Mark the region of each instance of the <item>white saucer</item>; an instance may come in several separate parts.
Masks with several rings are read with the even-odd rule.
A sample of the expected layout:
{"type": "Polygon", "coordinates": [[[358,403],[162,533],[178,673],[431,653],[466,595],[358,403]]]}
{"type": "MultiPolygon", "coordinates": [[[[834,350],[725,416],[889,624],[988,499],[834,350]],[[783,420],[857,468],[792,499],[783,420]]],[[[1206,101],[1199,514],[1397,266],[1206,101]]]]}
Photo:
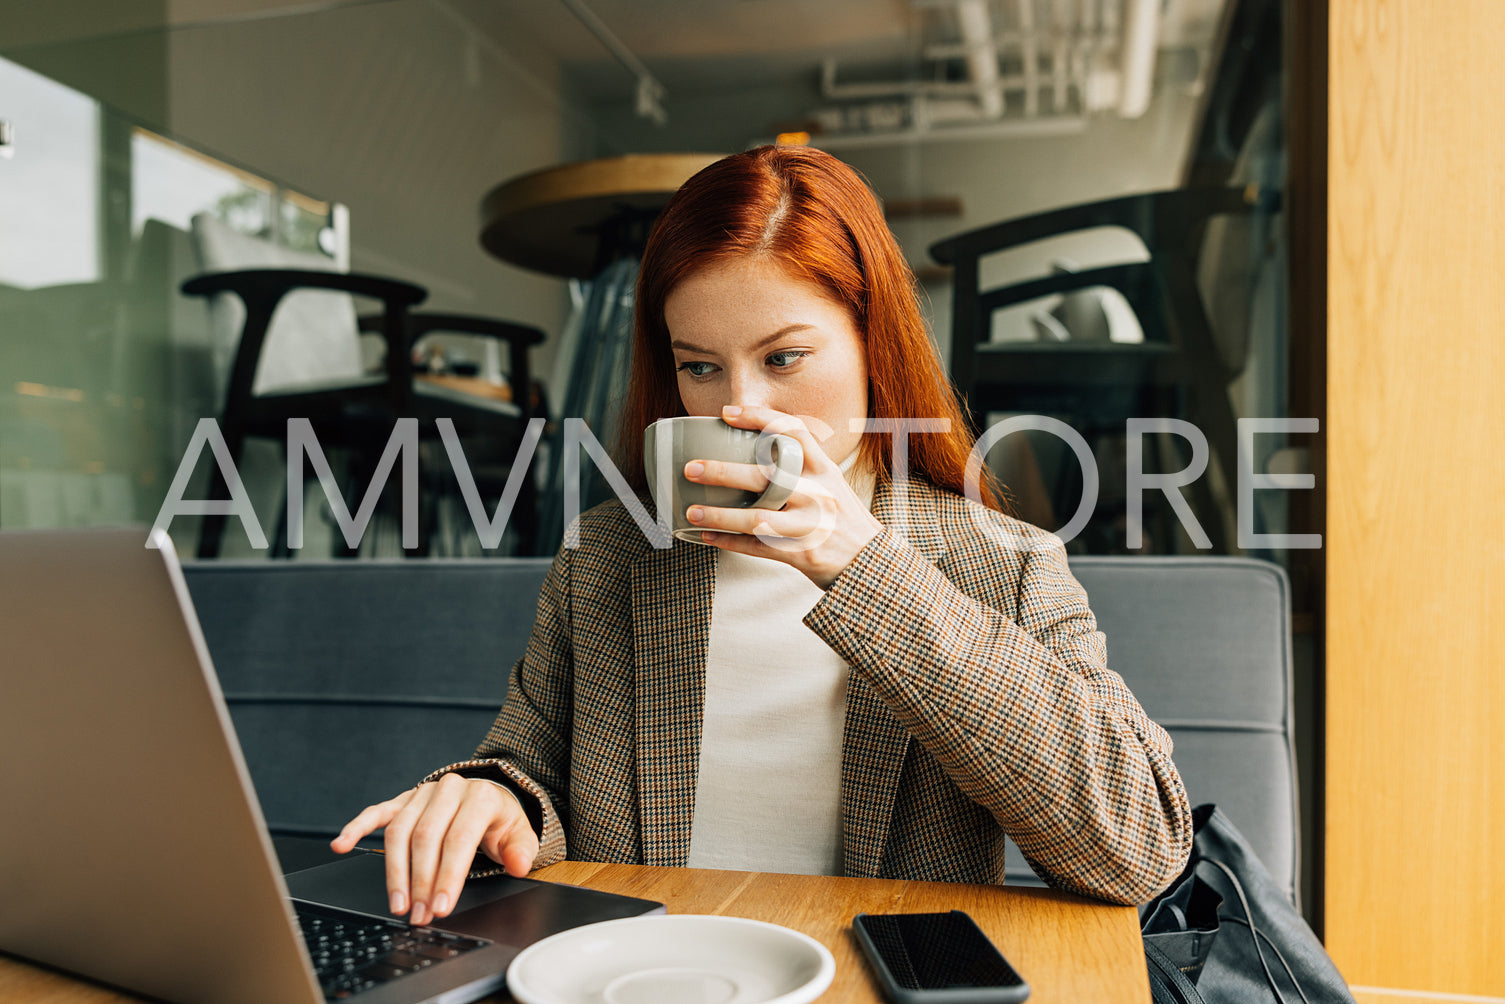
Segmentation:
{"type": "Polygon", "coordinates": [[[805,1004],[819,996],[834,978],[834,959],[823,945],[802,933],[764,922],[721,916],[677,915],[639,917],[581,926],[544,939],[517,955],[507,970],[507,990],[522,1004],[805,1004]]]}

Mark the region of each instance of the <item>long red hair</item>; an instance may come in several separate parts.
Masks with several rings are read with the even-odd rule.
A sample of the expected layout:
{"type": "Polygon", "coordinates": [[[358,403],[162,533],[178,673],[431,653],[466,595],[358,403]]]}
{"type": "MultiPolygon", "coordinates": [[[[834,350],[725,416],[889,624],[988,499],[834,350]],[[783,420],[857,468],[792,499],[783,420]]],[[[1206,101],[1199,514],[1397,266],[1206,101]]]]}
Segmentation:
{"type": "MultiPolygon", "coordinates": [[[[910,474],[962,494],[966,461],[974,442],[953,387],[921,319],[913,274],[885,222],[878,201],[857,172],[833,156],[813,148],[764,146],[719,160],[690,178],[666,204],[646,244],[637,285],[631,379],[623,409],[618,450],[621,468],[637,490],[647,487],[642,452],[644,430],[657,419],[686,414],[679,395],[665,314],[665,300],[678,283],[697,270],[738,257],[771,257],[796,278],[817,284],[849,309],[865,345],[869,384],[868,405],[870,418],[950,418],[950,433],[912,434],[909,444],[910,474]]],[[[861,459],[885,481],[891,477],[891,435],[872,432],[862,437],[861,459]]],[[[985,473],[980,496],[989,507],[1000,508],[997,493],[985,473]]]]}

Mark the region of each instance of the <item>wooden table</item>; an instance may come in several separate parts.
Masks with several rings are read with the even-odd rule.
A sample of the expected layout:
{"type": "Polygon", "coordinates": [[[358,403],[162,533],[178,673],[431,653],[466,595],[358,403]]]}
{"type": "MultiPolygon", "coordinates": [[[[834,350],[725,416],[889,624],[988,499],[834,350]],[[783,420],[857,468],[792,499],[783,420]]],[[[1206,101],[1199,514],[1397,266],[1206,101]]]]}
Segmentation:
{"type": "Polygon", "coordinates": [[[613,257],[611,245],[622,237],[613,233],[613,225],[636,222],[646,226],[685,180],[719,158],[722,154],[676,153],[672,154],[637,154],[557,165],[511,179],[488,192],[481,203],[482,247],[501,260],[547,274],[585,279],[594,278],[607,260],[613,257]]]}
{"type": "MultiPolygon", "coordinates": [[[[535,877],[665,902],[671,914],[717,914],[763,920],[802,931],[825,944],[836,960],[836,978],[821,1000],[822,1004],[872,1004],[883,999],[849,931],[851,917],[860,912],[937,912],[956,909],[966,910],[1031,985],[1031,1004],[1148,1004],[1149,988],[1136,911],[1046,890],[885,880],[834,878],[574,862],[566,862],[535,872],[535,877]]],[[[0,999],[10,1004],[44,1001],[53,1004],[124,1004],[137,999],[0,956],[0,999]]],[[[489,1002],[511,1002],[509,995],[487,997],[489,1002]]]]}
{"type": "Polygon", "coordinates": [[[474,376],[464,376],[453,374],[416,374],[415,380],[440,388],[497,402],[513,402],[513,391],[509,385],[496,383],[474,376]]]}

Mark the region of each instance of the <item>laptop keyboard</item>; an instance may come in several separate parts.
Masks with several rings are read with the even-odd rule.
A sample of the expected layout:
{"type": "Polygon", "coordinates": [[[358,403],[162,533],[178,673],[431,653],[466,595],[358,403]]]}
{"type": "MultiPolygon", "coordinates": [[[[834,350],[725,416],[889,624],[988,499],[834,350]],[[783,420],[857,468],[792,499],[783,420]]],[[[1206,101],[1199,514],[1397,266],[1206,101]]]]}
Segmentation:
{"type": "Polygon", "coordinates": [[[326,1000],[343,1000],[378,985],[485,946],[490,942],[432,929],[335,910],[297,901],[293,902],[305,942],[326,1000]]]}

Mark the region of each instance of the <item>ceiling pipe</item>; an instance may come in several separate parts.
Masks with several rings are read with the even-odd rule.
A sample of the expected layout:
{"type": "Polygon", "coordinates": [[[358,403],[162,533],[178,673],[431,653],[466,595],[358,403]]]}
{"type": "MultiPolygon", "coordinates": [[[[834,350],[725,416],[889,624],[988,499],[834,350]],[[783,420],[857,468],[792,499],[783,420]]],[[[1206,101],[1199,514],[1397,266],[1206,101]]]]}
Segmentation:
{"type": "Polygon", "coordinates": [[[1003,117],[1004,107],[1003,96],[998,85],[998,53],[993,37],[993,28],[986,0],[958,0],[957,14],[962,42],[965,48],[969,79],[976,89],[978,103],[983,117],[991,121],[1003,117]]]}
{"type": "Polygon", "coordinates": [[[1054,36],[1052,43],[1052,110],[1059,115],[1068,108],[1068,86],[1071,58],[1069,39],[1077,32],[1075,0],[1054,0],[1052,4],[1054,36]]]}
{"type": "Polygon", "coordinates": [[[1034,12],[1034,0],[1019,0],[1019,19],[1023,40],[1021,50],[1021,61],[1026,81],[1024,93],[1024,114],[1026,118],[1033,118],[1039,115],[1039,61],[1034,12]]]}
{"type": "Polygon", "coordinates": [[[581,0],[559,0],[612,54],[637,80],[635,108],[638,115],[652,120],[659,125],[667,123],[667,115],[661,103],[668,93],[646,67],[593,11],[581,0]]]}
{"type": "Polygon", "coordinates": [[[835,59],[822,62],[821,90],[827,100],[867,102],[851,109],[823,109],[844,125],[827,126],[834,132],[817,140],[822,146],[874,145],[903,138],[993,134],[992,124],[1012,126],[998,135],[1045,135],[1082,129],[1085,120],[1072,112],[1071,90],[1076,92],[1075,108],[1079,113],[1112,112],[1131,119],[1145,115],[1152,98],[1161,17],[1160,0],[1050,0],[1049,27],[1042,28],[1036,19],[1035,0],[1018,0],[1018,29],[995,33],[987,0],[911,0],[915,7],[954,9],[961,40],[924,46],[924,55],[931,59],[964,59],[967,69],[966,81],[906,80],[838,84],[835,59]],[[1047,126],[1039,130],[1014,128],[1005,95],[1023,93],[1021,125],[1034,122],[1047,126]],[[1000,72],[999,47],[1019,47],[1022,64],[1018,73],[1000,72]],[[1041,94],[1047,87],[1053,93],[1048,115],[1042,105],[1041,94]],[[1049,73],[1039,64],[1043,53],[1050,52],[1049,73]],[[907,110],[908,124],[894,129],[907,110]]]}
{"type": "Polygon", "coordinates": [[[837,150],[885,147],[920,141],[939,142],[954,140],[1000,139],[1009,138],[1024,139],[1079,134],[1087,129],[1087,119],[1076,116],[1044,116],[1031,120],[1005,118],[997,121],[982,121],[974,111],[971,122],[937,128],[913,127],[891,132],[853,133],[813,136],[810,145],[826,150],[837,150]]]}
{"type": "Polygon", "coordinates": [[[1160,0],[1129,0],[1126,6],[1120,67],[1121,71],[1118,113],[1126,118],[1140,118],[1148,109],[1153,91],[1153,83],[1159,30],[1160,0]]]}

